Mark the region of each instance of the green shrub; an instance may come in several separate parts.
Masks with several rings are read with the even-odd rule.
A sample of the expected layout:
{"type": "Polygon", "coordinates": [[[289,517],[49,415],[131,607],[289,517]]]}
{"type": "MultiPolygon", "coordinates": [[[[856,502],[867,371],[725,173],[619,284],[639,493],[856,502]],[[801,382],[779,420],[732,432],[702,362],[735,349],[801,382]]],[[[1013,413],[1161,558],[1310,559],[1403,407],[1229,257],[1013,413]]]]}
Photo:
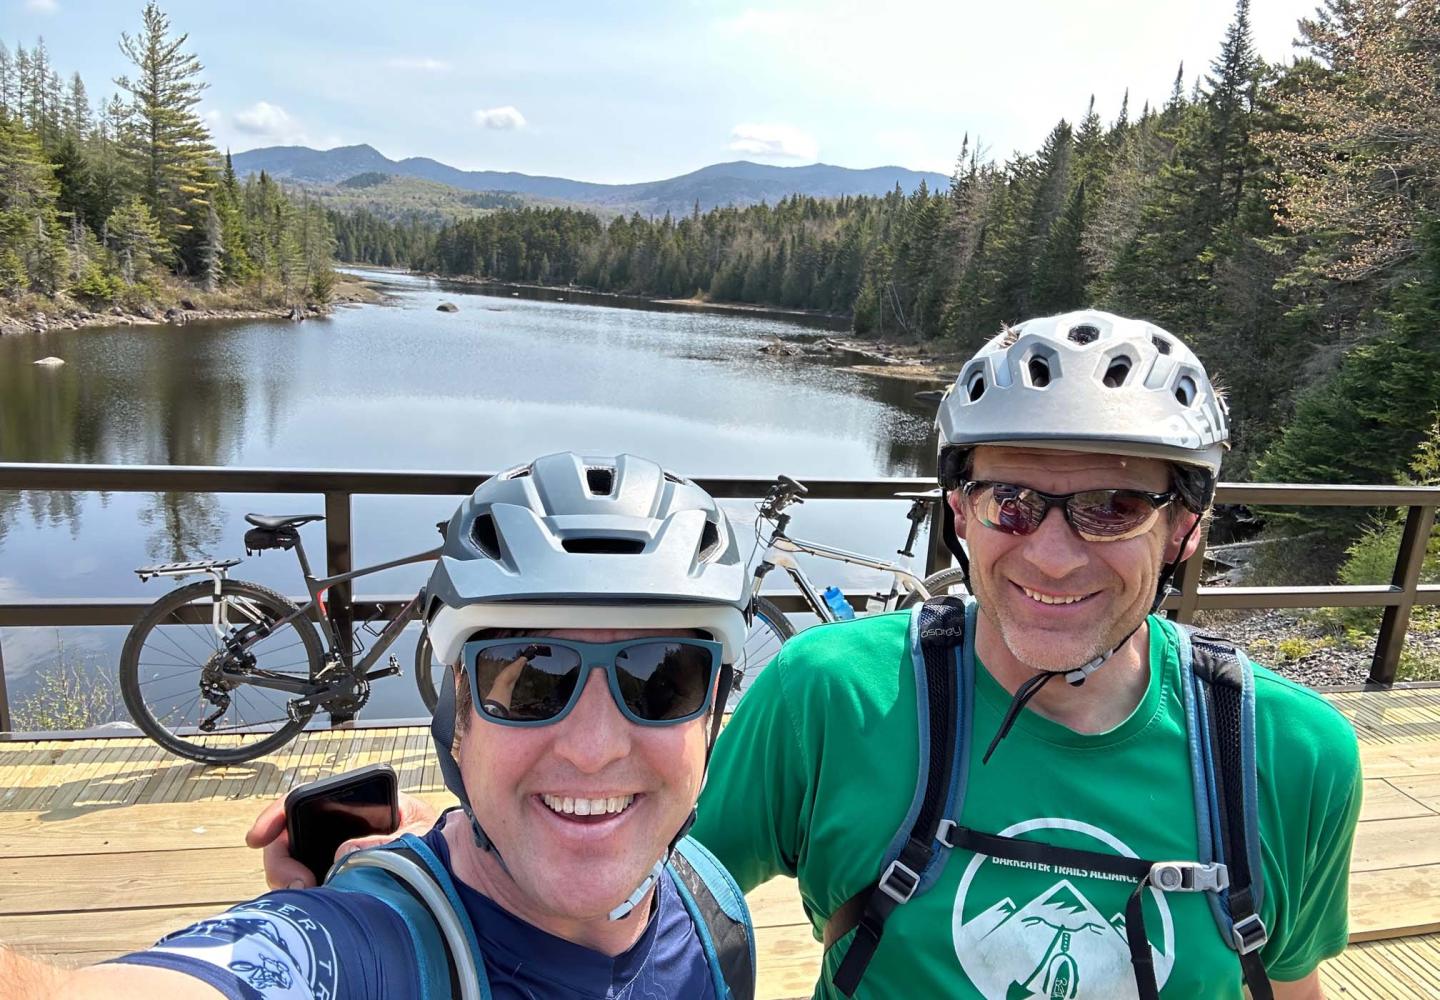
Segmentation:
{"type": "Polygon", "coordinates": [[[12,724],[16,731],[37,732],[60,730],[81,730],[111,722],[123,715],[118,682],[113,672],[93,658],[75,659],[57,638],[58,652],[56,659],[36,670],[36,688],[15,705],[12,724]]]}

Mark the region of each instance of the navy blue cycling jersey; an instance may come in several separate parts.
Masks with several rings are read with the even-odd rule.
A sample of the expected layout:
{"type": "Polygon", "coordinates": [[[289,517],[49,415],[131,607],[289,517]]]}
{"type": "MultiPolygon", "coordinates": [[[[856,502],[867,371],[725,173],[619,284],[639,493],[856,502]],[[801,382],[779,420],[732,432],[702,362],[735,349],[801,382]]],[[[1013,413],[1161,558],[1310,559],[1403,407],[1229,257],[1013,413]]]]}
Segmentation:
{"type": "MultiPolygon", "coordinates": [[[[394,912],[373,896],[322,888],[273,892],[167,936],[151,948],[113,961],[178,970],[205,981],[233,1000],[402,1000],[418,996],[419,971],[407,932],[394,912]]],[[[614,958],[538,930],[459,881],[455,884],[477,932],[494,1000],[562,999],[567,1000],[714,1000],[715,994],[707,961],[695,927],[671,879],[660,879],[656,907],[641,939],[630,949],[614,958]]],[[[451,867],[448,846],[437,827],[423,838],[447,868],[451,867]]]]}

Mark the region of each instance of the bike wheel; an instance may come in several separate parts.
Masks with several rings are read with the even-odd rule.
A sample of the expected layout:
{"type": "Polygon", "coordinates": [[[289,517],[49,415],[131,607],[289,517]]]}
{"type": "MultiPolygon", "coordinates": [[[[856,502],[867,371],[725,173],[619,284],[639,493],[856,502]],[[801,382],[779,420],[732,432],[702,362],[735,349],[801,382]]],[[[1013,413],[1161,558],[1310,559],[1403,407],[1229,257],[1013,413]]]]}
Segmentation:
{"type": "Polygon", "coordinates": [[[795,629],[783,612],[768,599],[757,597],[754,603],[754,612],[750,628],[740,660],[735,666],[735,674],[730,701],[730,708],[741,697],[758,674],[778,652],[784,643],[795,635],[795,629]]]}
{"type": "MultiPolygon", "coordinates": [[[[969,592],[965,584],[965,575],[959,567],[954,567],[934,573],[922,581],[926,590],[932,597],[947,596],[967,596],[969,592]]],[[[906,595],[899,605],[901,609],[908,608],[919,602],[918,595],[912,593],[906,595]]]]}
{"type": "Polygon", "coordinates": [[[288,706],[298,695],[246,683],[244,675],[261,672],[303,680],[312,679],[323,667],[323,650],[313,625],[299,614],[293,602],[267,588],[243,581],[225,580],[220,587],[220,632],[212,625],[216,599],[214,582],[204,581],[176,589],[153,604],[127,636],[120,663],[121,692],[133,720],[149,737],[171,753],[204,763],[233,764],[259,757],[284,745],[304,727],[311,711],[292,718],[288,706]],[[249,642],[239,654],[226,654],[226,642],[233,640],[249,642]],[[222,664],[232,669],[222,678],[222,664]]]}
{"type": "Polygon", "coordinates": [[[443,680],[443,675],[446,668],[435,660],[427,632],[423,629],[416,647],[415,658],[415,675],[418,691],[427,710],[433,715],[438,701],[438,688],[437,677],[443,680]]]}

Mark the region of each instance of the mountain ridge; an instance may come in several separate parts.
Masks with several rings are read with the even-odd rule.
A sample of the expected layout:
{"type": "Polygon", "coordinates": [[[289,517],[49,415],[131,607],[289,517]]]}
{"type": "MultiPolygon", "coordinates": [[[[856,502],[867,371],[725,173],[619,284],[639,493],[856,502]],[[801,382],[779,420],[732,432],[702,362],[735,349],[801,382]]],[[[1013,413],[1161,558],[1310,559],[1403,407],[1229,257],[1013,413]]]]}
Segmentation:
{"type": "Polygon", "coordinates": [[[624,212],[638,211],[644,214],[689,213],[697,202],[702,211],[723,205],[742,205],[776,201],[793,193],[828,198],[850,195],[884,195],[898,184],[908,194],[923,182],[932,188],[949,183],[945,175],[893,166],[856,169],[820,163],[792,166],[776,166],[743,160],[712,164],[676,177],[623,184],[609,184],[511,171],[466,171],[427,157],[388,158],[366,143],[320,151],[304,146],[264,147],[233,154],[234,169],[242,176],[262,171],[279,180],[312,185],[335,185],[360,173],[381,173],[432,181],[467,191],[507,192],[552,202],[559,201],[624,212]]]}

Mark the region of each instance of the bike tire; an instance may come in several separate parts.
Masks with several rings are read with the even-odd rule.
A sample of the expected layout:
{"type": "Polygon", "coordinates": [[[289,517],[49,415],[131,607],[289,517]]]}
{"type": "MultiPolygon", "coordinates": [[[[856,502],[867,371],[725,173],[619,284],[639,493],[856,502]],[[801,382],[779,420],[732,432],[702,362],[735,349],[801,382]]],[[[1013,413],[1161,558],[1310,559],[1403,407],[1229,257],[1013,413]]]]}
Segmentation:
{"type": "Polygon", "coordinates": [[[433,716],[438,700],[438,685],[435,678],[438,674],[443,679],[444,666],[435,661],[432,648],[428,638],[428,633],[422,628],[421,637],[417,643],[415,655],[415,675],[418,692],[428,712],[433,716]]]}
{"type": "MultiPolygon", "coordinates": [[[[935,573],[925,578],[922,582],[926,590],[932,597],[945,596],[968,596],[969,592],[966,586],[965,575],[959,567],[953,567],[935,573]]],[[[897,605],[901,609],[909,608],[920,601],[918,595],[910,593],[897,605]]]]}
{"type": "MultiPolygon", "coordinates": [[[[155,602],[128,633],[121,658],[119,674],[123,698],[133,720],[146,735],[172,754],[209,764],[236,764],[257,758],[284,746],[303,729],[312,711],[291,719],[287,707],[294,696],[285,692],[239,684],[230,689],[231,702],[211,733],[198,730],[199,722],[215,708],[200,690],[207,664],[220,649],[219,640],[209,623],[215,595],[214,582],[203,581],[175,589],[155,602]],[[260,712],[274,717],[246,720],[244,713],[264,700],[260,712]],[[197,625],[183,619],[182,609],[195,609],[204,624],[197,625]]],[[[324,664],[323,647],[310,620],[297,616],[249,647],[261,669],[313,679],[324,664]]],[[[243,598],[268,622],[276,622],[299,611],[291,601],[266,587],[244,581],[226,580],[221,582],[221,598],[243,598]]]]}
{"type": "Polygon", "coordinates": [[[752,622],[740,660],[734,667],[735,674],[730,701],[730,708],[743,695],[758,674],[780,650],[781,646],[796,634],[794,627],[785,614],[772,601],[758,596],[754,601],[752,622]]]}

